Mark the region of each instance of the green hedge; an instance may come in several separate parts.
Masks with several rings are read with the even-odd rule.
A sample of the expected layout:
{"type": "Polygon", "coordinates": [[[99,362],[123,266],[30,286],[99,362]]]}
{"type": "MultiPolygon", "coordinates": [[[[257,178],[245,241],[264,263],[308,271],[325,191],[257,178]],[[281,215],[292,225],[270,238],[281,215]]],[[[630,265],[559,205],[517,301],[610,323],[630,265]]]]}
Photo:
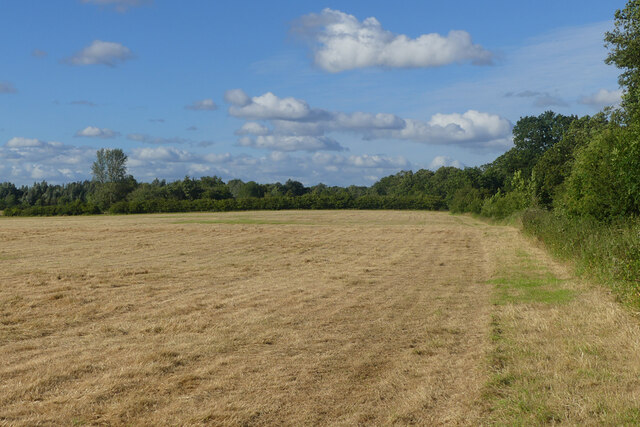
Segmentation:
{"type": "MultiPolygon", "coordinates": [[[[143,201],[123,201],[115,203],[109,208],[108,212],[114,214],[156,213],[169,212],[196,212],[209,211],[216,212],[262,210],[276,210],[339,209],[364,209],[419,210],[441,210],[447,208],[442,198],[438,196],[389,196],[367,195],[356,198],[346,195],[324,195],[306,194],[298,197],[275,197],[228,199],[218,200],[208,199],[188,200],[158,199],[143,201]]],[[[101,212],[97,206],[89,203],[74,202],[70,204],[50,206],[37,206],[22,208],[10,208],[4,211],[6,216],[42,216],[96,214],[101,212]]]]}

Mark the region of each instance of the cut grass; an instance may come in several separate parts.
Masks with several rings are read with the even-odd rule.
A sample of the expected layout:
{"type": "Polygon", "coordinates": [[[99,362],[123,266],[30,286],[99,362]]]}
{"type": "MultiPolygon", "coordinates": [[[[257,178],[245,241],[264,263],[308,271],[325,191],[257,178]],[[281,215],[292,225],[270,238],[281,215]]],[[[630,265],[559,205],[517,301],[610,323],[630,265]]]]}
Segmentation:
{"type": "Polygon", "coordinates": [[[111,216],[60,218],[10,218],[0,226],[0,240],[21,257],[3,263],[0,272],[0,425],[201,424],[224,425],[388,425],[392,424],[445,425],[633,424],[640,422],[640,332],[639,323],[598,287],[578,281],[511,227],[489,225],[468,217],[429,212],[357,211],[291,211],[242,213],[111,216]]]}
{"type": "MultiPolygon", "coordinates": [[[[261,219],[249,218],[232,218],[228,219],[224,219],[206,220],[202,219],[198,220],[183,220],[171,222],[174,224],[268,224],[291,225],[295,224],[300,225],[304,223],[282,221],[261,219]]],[[[306,225],[311,225],[313,224],[307,223],[306,225]]]]}
{"type": "Polygon", "coordinates": [[[485,379],[484,366],[477,363],[486,351],[491,288],[484,262],[487,252],[480,229],[466,225],[474,220],[455,221],[446,213],[412,212],[290,212],[114,216],[54,218],[14,218],[0,227],[0,237],[22,256],[0,268],[0,424],[21,425],[117,424],[176,425],[308,425],[469,424],[480,417],[479,395],[485,379]]]}
{"type": "Polygon", "coordinates": [[[581,425],[590,424],[625,425],[638,423],[640,359],[640,330],[635,319],[614,303],[601,289],[575,279],[540,250],[532,247],[513,231],[511,237],[503,240],[504,245],[497,254],[494,277],[488,281],[494,286],[493,308],[490,337],[493,346],[488,355],[488,366],[492,373],[485,387],[484,398],[488,406],[485,424],[524,425],[557,424],[581,425]]]}

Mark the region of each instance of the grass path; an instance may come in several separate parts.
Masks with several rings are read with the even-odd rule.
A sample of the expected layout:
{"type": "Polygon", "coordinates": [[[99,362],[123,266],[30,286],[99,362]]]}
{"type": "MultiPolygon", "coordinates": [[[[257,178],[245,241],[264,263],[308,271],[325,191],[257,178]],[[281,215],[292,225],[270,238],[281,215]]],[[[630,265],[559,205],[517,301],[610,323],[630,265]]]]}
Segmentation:
{"type": "Polygon", "coordinates": [[[216,425],[333,424],[339,425],[532,424],[563,422],[574,424],[618,424],[639,422],[640,324],[601,289],[577,281],[512,228],[488,225],[470,218],[430,212],[293,212],[194,214],[67,218],[21,218],[0,220],[0,308],[0,425],[65,424],[207,424],[216,425]]]}

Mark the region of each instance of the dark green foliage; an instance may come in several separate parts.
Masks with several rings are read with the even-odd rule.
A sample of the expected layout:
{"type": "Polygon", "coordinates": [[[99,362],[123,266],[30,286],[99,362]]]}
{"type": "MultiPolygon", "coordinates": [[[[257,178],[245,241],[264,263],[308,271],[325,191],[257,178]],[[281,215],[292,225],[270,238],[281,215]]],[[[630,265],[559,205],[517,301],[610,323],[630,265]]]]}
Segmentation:
{"type": "Polygon", "coordinates": [[[562,191],[562,186],[571,171],[575,157],[576,150],[587,145],[589,141],[602,131],[609,122],[605,114],[599,113],[592,117],[587,116],[574,120],[569,126],[563,137],[543,154],[533,168],[532,174],[535,196],[539,204],[548,208],[552,206],[557,193],[562,191]]]}
{"type": "Polygon", "coordinates": [[[452,213],[463,213],[468,212],[476,214],[480,214],[483,206],[484,198],[481,190],[469,186],[467,186],[456,190],[449,204],[449,208],[452,213]]]}
{"type": "Polygon", "coordinates": [[[588,215],[600,220],[608,220],[618,217],[640,214],[640,126],[634,122],[626,126],[611,125],[593,137],[589,143],[576,152],[574,164],[566,183],[566,191],[561,205],[569,215],[588,215]]]}
{"type": "Polygon", "coordinates": [[[612,64],[623,70],[619,77],[619,85],[625,89],[622,105],[627,114],[627,120],[637,119],[640,112],[640,9],[640,0],[629,0],[624,8],[615,12],[614,29],[604,35],[605,45],[610,51],[605,63],[612,64]]]}

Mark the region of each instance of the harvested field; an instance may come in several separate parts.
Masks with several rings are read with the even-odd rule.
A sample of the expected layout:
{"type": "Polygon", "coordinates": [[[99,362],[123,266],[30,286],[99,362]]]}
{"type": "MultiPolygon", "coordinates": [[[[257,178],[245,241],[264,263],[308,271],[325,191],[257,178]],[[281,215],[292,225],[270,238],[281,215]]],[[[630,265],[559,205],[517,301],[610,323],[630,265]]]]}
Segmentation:
{"type": "Polygon", "coordinates": [[[0,409],[0,425],[63,424],[208,424],[212,425],[389,424],[406,425],[567,422],[616,423],[636,420],[640,379],[640,331],[637,320],[600,289],[572,279],[570,274],[510,228],[487,225],[474,219],[433,212],[297,211],[212,214],[188,214],[54,218],[0,218],[0,409]]]}

